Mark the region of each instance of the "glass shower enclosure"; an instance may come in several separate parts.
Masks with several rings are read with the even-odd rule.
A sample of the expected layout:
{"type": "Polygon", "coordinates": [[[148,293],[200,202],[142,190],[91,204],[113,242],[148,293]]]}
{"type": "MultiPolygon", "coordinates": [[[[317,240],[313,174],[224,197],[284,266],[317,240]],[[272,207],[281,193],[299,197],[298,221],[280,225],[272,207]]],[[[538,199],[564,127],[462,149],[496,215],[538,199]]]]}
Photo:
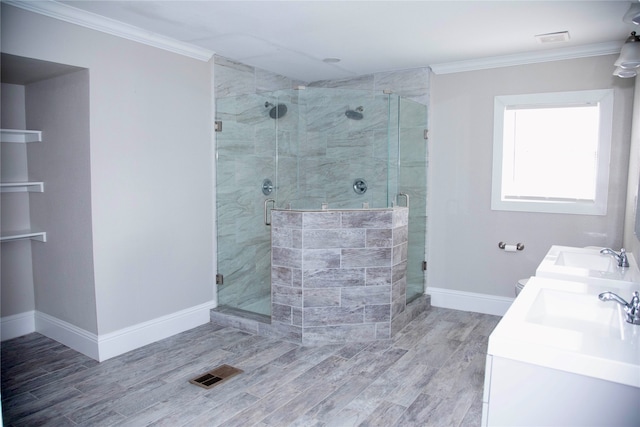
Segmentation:
{"type": "Polygon", "coordinates": [[[424,272],[426,225],[427,144],[424,135],[427,117],[426,106],[390,93],[328,88],[307,87],[299,90],[287,90],[222,98],[216,100],[216,120],[222,122],[221,131],[216,134],[217,271],[223,283],[218,285],[218,305],[269,317],[271,308],[270,269],[270,227],[266,225],[269,208],[304,210],[337,209],[370,209],[390,207],[398,203],[405,205],[406,198],[397,198],[399,193],[406,193],[410,199],[407,281],[407,301],[424,294],[424,272]]]}

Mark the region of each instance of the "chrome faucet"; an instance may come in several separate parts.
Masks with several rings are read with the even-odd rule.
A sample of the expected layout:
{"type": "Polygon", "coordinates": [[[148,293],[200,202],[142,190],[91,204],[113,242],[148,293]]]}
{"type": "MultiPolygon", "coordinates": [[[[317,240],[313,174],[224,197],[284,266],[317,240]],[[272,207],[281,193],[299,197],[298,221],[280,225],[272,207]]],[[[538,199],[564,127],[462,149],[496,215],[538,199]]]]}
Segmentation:
{"type": "Polygon", "coordinates": [[[635,291],[633,294],[632,299],[630,303],[628,303],[622,298],[616,294],[611,292],[604,292],[599,295],[599,299],[602,301],[614,301],[623,306],[626,316],[626,322],[636,325],[640,325],[640,299],[639,292],[635,291]]]}
{"type": "Polygon", "coordinates": [[[602,254],[606,254],[610,255],[615,258],[617,262],[619,267],[623,267],[624,268],[629,267],[628,257],[627,256],[625,248],[621,248],[620,253],[616,253],[616,252],[609,248],[604,248],[599,252],[602,254]]]}

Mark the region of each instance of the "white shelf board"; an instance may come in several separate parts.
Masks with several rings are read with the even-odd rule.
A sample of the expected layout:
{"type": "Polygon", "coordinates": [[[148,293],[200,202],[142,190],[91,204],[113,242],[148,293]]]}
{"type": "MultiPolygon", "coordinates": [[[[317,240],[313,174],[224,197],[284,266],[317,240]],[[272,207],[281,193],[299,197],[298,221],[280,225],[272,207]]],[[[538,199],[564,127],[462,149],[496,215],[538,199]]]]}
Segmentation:
{"type": "Polygon", "coordinates": [[[46,242],[47,240],[46,232],[37,231],[29,230],[22,230],[18,231],[4,231],[0,233],[0,242],[7,242],[11,241],[28,239],[35,240],[42,242],[46,242]]]}
{"type": "Polygon", "coordinates": [[[4,193],[11,192],[44,192],[44,182],[13,182],[11,183],[0,183],[0,192],[4,193]]]}
{"type": "Polygon", "coordinates": [[[20,143],[41,142],[42,140],[42,131],[30,130],[6,129],[0,129],[0,142],[20,143]]]}

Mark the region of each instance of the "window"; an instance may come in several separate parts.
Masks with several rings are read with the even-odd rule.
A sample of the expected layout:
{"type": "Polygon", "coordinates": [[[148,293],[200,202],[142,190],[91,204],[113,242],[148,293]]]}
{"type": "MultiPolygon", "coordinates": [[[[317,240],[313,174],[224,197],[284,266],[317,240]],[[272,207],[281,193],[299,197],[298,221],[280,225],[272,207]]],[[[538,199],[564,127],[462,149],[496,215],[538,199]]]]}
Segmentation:
{"type": "Polygon", "coordinates": [[[494,111],[494,141],[492,209],[499,210],[602,215],[606,215],[613,104],[613,90],[594,90],[588,91],[499,96],[495,98],[494,111]]]}

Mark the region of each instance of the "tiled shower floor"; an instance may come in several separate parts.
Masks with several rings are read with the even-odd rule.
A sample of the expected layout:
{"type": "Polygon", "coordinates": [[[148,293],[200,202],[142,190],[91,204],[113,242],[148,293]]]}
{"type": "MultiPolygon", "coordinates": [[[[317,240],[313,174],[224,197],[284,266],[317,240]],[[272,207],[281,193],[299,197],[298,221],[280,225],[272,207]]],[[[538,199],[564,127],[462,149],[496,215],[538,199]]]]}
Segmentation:
{"type": "Polygon", "coordinates": [[[500,317],[435,308],[430,308],[410,323],[390,341],[359,344],[337,344],[309,347],[252,334],[214,324],[208,324],[100,363],[38,334],[32,334],[2,343],[2,405],[5,425],[100,426],[252,426],[479,426],[487,339],[500,317]],[[191,378],[225,363],[245,371],[210,390],[188,383],[191,378]]]}

